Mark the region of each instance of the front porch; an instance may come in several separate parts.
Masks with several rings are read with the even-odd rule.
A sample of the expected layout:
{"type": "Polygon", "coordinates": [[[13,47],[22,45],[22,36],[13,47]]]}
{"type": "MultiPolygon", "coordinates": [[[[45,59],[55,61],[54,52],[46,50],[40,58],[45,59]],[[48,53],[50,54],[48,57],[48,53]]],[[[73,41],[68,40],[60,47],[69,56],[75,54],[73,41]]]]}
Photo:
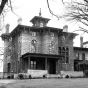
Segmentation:
{"type": "Polygon", "coordinates": [[[41,70],[42,71],[46,71],[48,75],[49,74],[59,74],[61,70],[61,66],[60,63],[59,63],[62,58],[62,56],[56,55],[41,54],[28,53],[24,55],[23,55],[20,60],[20,73],[25,72],[25,73],[29,73],[31,71],[37,71],[41,70]]]}

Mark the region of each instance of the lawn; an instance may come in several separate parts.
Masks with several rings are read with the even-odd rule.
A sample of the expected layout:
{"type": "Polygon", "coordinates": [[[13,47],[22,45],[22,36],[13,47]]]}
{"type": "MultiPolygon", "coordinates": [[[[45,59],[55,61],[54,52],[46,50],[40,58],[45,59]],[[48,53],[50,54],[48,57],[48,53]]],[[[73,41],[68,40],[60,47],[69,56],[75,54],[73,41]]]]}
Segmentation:
{"type": "Polygon", "coordinates": [[[56,79],[52,78],[54,79],[31,79],[21,80],[17,80],[14,82],[7,84],[6,83],[7,88],[88,88],[88,78],[76,78],[72,79],[74,78],[70,79],[56,79]]]}

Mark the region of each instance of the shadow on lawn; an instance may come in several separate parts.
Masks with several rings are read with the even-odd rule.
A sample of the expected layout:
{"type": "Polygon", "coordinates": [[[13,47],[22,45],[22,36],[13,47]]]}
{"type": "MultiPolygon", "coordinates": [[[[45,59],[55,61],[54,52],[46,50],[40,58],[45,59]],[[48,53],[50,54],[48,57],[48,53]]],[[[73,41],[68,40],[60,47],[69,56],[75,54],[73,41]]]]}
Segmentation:
{"type": "MultiPolygon", "coordinates": [[[[34,88],[36,87],[31,87],[22,85],[19,87],[11,87],[14,88],[34,88]]],[[[10,88],[4,85],[1,85],[0,88],[10,88]]]]}

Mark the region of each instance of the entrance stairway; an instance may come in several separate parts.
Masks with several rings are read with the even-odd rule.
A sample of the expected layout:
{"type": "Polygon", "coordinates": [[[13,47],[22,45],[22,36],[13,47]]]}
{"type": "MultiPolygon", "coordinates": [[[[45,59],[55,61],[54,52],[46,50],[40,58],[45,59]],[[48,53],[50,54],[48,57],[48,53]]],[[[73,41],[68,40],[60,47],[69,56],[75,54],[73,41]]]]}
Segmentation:
{"type": "Polygon", "coordinates": [[[60,78],[62,76],[59,74],[49,74],[48,73],[47,78],[60,78]]]}

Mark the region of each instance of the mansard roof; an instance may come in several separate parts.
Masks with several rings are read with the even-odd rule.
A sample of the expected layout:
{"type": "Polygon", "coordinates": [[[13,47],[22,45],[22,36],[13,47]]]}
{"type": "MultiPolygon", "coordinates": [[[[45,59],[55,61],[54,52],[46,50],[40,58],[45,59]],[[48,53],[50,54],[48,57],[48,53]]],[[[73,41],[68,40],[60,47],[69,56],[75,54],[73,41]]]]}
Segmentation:
{"type": "Polygon", "coordinates": [[[51,19],[40,16],[36,16],[34,17],[29,21],[33,23],[35,22],[33,21],[40,19],[40,20],[44,20],[48,22],[48,21],[51,19]]]}

